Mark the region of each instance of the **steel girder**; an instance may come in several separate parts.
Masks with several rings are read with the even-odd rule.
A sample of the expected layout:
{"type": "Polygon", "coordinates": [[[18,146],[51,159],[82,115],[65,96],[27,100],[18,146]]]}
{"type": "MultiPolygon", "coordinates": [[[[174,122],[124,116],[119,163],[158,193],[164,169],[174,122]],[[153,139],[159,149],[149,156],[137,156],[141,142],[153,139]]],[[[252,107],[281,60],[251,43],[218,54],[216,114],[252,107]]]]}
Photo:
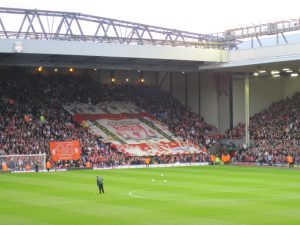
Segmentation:
{"type": "Polygon", "coordinates": [[[213,35],[200,34],[196,33],[154,26],[95,16],[78,13],[30,9],[6,8],[0,7],[0,38],[32,39],[53,40],[81,41],[86,42],[95,42],[138,45],[173,46],[187,47],[204,48],[231,49],[235,47],[237,43],[231,36],[230,39],[222,37],[217,37],[213,35]]]}
{"type": "Polygon", "coordinates": [[[260,37],[273,36],[274,44],[276,45],[280,44],[279,41],[279,37],[282,37],[284,43],[287,44],[288,42],[287,37],[286,39],[285,33],[291,32],[295,32],[300,31],[300,18],[298,19],[293,19],[273,22],[247,26],[233,29],[229,29],[224,32],[214,34],[214,36],[218,37],[222,37],[227,40],[232,38],[233,39],[237,41],[237,40],[241,40],[250,39],[251,41],[251,47],[253,47],[254,40],[257,40],[258,46],[263,47],[260,37]]]}

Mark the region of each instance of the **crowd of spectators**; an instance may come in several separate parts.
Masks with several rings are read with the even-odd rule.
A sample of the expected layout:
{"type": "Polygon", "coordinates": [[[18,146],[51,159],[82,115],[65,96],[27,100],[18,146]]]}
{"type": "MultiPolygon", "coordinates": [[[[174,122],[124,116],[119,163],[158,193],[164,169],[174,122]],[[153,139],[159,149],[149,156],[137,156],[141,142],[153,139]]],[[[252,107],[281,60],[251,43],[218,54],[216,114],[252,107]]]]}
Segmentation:
{"type": "Polygon", "coordinates": [[[195,144],[200,146],[210,144],[206,142],[209,140],[209,135],[211,131],[216,130],[216,127],[205,122],[203,118],[198,115],[185,107],[175,98],[168,93],[161,90],[157,88],[139,85],[131,86],[133,85],[120,85],[113,87],[115,92],[111,93],[112,98],[120,101],[124,101],[130,99],[140,108],[145,110],[168,127],[169,130],[184,141],[189,141],[195,144]]]}
{"type": "MultiPolygon", "coordinates": [[[[49,141],[55,141],[80,140],[82,152],[82,158],[77,161],[62,161],[55,164],[59,168],[69,166],[85,166],[87,162],[100,167],[105,167],[115,165],[143,164],[145,160],[141,157],[131,157],[117,150],[115,146],[109,143],[104,143],[100,138],[93,135],[74,121],[72,116],[61,106],[68,103],[77,102],[95,104],[110,101],[131,101],[167,126],[172,133],[183,141],[188,141],[200,146],[211,147],[216,140],[209,134],[217,128],[206,123],[203,118],[180,104],[180,102],[169,94],[157,88],[143,85],[118,84],[120,85],[102,84],[87,76],[75,75],[55,75],[47,76],[40,74],[31,75],[21,74],[1,74],[0,79],[0,155],[45,154],[49,155],[49,141]]],[[[256,162],[272,164],[277,163],[285,163],[287,155],[291,155],[296,163],[300,161],[300,94],[272,104],[269,108],[251,117],[249,128],[251,144],[247,149],[241,146],[232,159],[244,162],[256,162]]],[[[200,162],[208,161],[207,154],[202,154],[152,157],[152,163],[200,162]]],[[[227,131],[225,138],[229,140],[234,139],[243,139],[245,135],[245,125],[240,123],[234,129],[227,131]]],[[[15,159],[14,165],[22,164],[19,159],[15,159]]]]}
{"type": "MultiPolygon", "coordinates": [[[[59,162],[54,165],[58,167],[73,166],[83,166],[89,161],[92,165],[103,166],[126,164],[137,164],[143,159],[136,159],[120,152],[110,143],[105,143],[99,138],[89,133],[86,129],[75,123],[72,116],[63,109],[62,105],[73,102],[77,102],[94,104],[106,101],[125,101],[129,99],[139,107],[147,111],[164,124],[177,136],[184,141],[189,141],[201,146],[207,142],[209,131],[216,128],[209,125],[199,116],[183,106],[171,95],[158,89],[140,85],[118,85],[102,84],[97,82],[88,76],[72,75],[55,75],[47,76],[40,74],[29,75],[23,74],[0,74],[0,155],[49,154],[49,141],[63,141],[79,139],[81,143],[82,155],[81,160],[74,162],[59,162]]],[[[202,161],[207,161],[206,156],[201,154],[186,156],[167,156],[159,158],[153,158],[154,163],[164,163],[202,161]]]]}
{"type": "Polygon", "coordinates": [[[78,76],[74,77],[68,76],[51,76],[16,74],[11,74],[7,75],[1,75],[0,82],[0,155],[46,154],[49,155],[49,141],[63,141],[79,139],[81,143],[82,157],[80,161],[76,162],[59,162],[56,166],[61,167],[67,165],[83,165],[97,155],[97,152],[105,152],[102,156],[103,162],[109,158],[116,158],[120,155],[116,150],[107,145],[74,122],[72,117],[63,109],[62,104],[76,101],[88,103],[90,101],[96,101],[100,99],[101,93],[96,83],[86,77],[78,76]]]}
{"type": "MultiPolygon", "coordinates": [[[[300,162],[300,111],[300,94],[296,93],[293,97],[273,103],[270,107],[263,111],[254,115],[254,116],[250,118],[249,129],[251,144],[245,151],[241,151],[237,158],[239,161],[262,162],[271,164],[278,163],[285,163],[287,155],[291,155],[296,163],[300,162]]],[[[243,139],[245,136],[245,124],[239,124],[233,129],[228,131],[225,138],[232,139],[243,139]]]]}

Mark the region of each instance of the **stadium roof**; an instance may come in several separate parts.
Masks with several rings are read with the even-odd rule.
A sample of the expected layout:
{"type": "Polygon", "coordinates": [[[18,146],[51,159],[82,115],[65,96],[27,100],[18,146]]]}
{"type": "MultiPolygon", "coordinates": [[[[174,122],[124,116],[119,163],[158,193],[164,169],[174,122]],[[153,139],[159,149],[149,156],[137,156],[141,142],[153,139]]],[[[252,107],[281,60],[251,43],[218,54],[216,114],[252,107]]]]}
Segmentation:
{"type": "Polygon", "coordinates": [[[169,71],[187,71],[195,72],[200,70],[227,71],[242,73],[256,70],[262,67],[267,68],[284,67],[288,66],[296,69],[300,59],[300,53],[291,51],[287,47],[282,51],[289,50],[286,58],[282,53],[275,60],[272,55],[262,59],[254,52],[273,51],[273,49],[264,49],[262,37],[273,37],[276,41],[275,45],[290,45],[285,32],[296,32],[300,30],[300,19],[289,20],[232,29],[224,32],[208,35],[130,22],[71,12],[64,12],[32,9],[0,8],[0,40],[2,44],[2,49],[0,55],[0,65],[23,66],[43,66],[56,67],[69,66],[83,68],[94,68],[134,70],[169,71]],[[254,53],[248,57],[241,56],[242,60],[232,60],[233,56],[239,57],[239,46],[247,40],[254,53]],[[64,46],[55,44],[54,40],[63,43],[77,43],[72,47],[81,51],[90,44],[95,44],[89,46],[92,50],[83,54],[72,54],[71,47],[66,52],[64,46]],[[22,44],[29,40],[37,42],[31,43],[32,49],[27,52],[22,50],[22,44]],[[102,54],[105,44],[110,44],[110,48],[106,48],[106,54],[102,54]],[[14,45],[9,46],[5,40],[14,40],[14,45]],[[121,53],[121,46],[132,46],[121,53]],[[253,50],[255,46],[255,40],[260,50],[253,50]],[[97,48],[101,43],[103,48],[97,48]],[[45,44],[49,48],[44,48],[45,44]]]}

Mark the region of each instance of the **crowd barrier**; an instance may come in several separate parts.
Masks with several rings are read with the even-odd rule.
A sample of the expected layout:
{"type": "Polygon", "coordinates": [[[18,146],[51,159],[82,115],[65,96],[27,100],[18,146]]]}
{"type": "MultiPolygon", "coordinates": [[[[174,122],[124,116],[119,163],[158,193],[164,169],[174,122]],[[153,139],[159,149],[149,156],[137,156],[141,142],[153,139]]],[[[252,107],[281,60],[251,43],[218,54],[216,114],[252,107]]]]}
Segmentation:
{"type": "MultiPolygon", "coordinates": [[[[172,167],[178,167],[195,166],[206,166],[210,164],[207,162],[199,162],[197,163],[183,163],[165,164],[150,164],[149,167],[151,168],[155,168],[172,167]]],[[[113,167],[113,169],[122,169],[139,168],[146,168],[146,165],[126,165],[122,166],[119,166],[113,167]]],[[[99,167],[94,167],[93,170],[107,170],[112,169],[112,167],[105,167],[97,168],[99,167]]]]}
{"type": "MultiPolygon", "coordinates": [[[[95,167],[91,168],[79,167],[66,168],[56,169],[51,169],[48,171],[44,169],[38,171],[41,172],[61,172],[75,170],[102,170],[123,169],[144,168],[146,168],[146,165],[118,165],[120,166],[106,167],[95,167]]],[[[149,167],[152,168],[157,168],[178,167],[199,166],[206,166],[210,165],[209,162],[199,162],[195,163],[184,163],[164,164],[150,164],[149,167]]],[[[234,162],[228,165],[245,166],[258,166],[279,167],[288,167],[288,164],[279,163],[271,164],[271,165],[266,163],[246,162],[234,162]]],[[[37,171],[33,170],[22,170],[16,171],[6,171],[6,173],[33,173],[37,171]]],[[[296,164],[292,166],[299,169],[300,165],[296,164]]]]}
{"type": "MultiPolygon", "coordinates": [[[[66,168],[58,169],[51,169],[48,171],[46,169],[42,169],[37,172],[60,172],[75,170],[102,170],[121,169],[141,168],[146,168],[146,165],[118,165],[120,166],[106,167],[95,167],[91,168],[79,167],[66,168]]],[[[184,163],[164,164],[150,164],[149,167],[152,168],[156,168],[173,167],[177,167],[196,166],[206,166],[210,164],[207,162],[198,162],[196,163],[184,163]]],[[[33,170],[9,170],[11,171],[6,171],[6,173],[34,173],[37,171],[33,170]]]]}

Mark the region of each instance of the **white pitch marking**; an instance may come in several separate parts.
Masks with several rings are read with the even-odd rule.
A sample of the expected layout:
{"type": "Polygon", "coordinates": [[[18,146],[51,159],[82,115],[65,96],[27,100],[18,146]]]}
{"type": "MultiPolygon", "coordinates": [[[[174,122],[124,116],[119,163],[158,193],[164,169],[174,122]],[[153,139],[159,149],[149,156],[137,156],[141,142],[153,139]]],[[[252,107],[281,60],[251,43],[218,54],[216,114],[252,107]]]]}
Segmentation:
{"type": "MultiPolygon", "coordinates": [[[[225,201],[229,202],[248,201],[254,201],[269,200],[273,200],[292,199],[300,199],[300,195],[297,195],[285,197],[277,197],[274,195],[273,194],[274,197],[267,198],[253,199],[246,198],[238,199],[193,199],[195,200],[190,199],[190,201],[207,202],[225,202],[225,201]]],[[[129,192],[128,195],[131,197],[139,199],[145,199],[160,200],[164,200],[177,201],[188,200],[184,198],[163,198],[163,196],[154,197],[148,196],[142,196],[135,194],[136,192],[141,191],[144,189],[140,189],[138,190],[134,190],[129,192]]],[[[268,188],[266,189],[259,189],[251,190],[252,191],[271,190],[282,189],[280,188],[268,188]]],[[[218,193],[218,191],[212,191],[210,192],[204,192],[207,193],[218,193]]],[[[226,191],[227,190],[221,192],[230,192],[234,193],[235,191],[226,191]]],[[[250,190],[246,190],[243,192],[249,192],[250,190]]],[[[243,191],[237,191],[235,192],[240,193],[243,191]]]]}

